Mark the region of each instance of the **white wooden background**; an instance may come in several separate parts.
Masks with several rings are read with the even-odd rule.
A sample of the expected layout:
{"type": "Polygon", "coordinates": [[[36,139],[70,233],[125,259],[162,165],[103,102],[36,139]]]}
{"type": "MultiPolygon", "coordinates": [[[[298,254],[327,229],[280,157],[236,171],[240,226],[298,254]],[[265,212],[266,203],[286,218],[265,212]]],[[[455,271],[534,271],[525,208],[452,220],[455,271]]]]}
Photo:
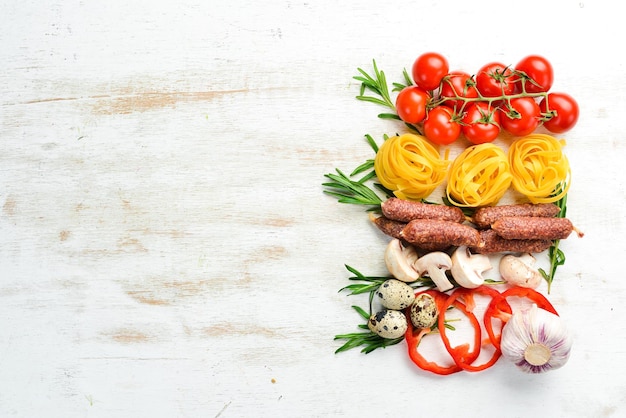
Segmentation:
{"type": "Polygon", "coordinates": [[[626,415],[624,236],[625,232],[625,56],[621,44],[626,32],[618,2],[596,0],[500,2],[371,1],[172,1],[0,0],[0,417],[262,417],[484,416],[616,417],[626,415]],[[502,361],[487,372],[440,377],[424,374],[409,363],[403,344],[363,356],[356,350],[335,356],[335,334],[355,331],[360,319],[349,307],[365,301],[337,291],[348,282],[345,262],[368,274],[384,273],[382,253],[386,240],[372,228],[361,208],[342,205],[322,193],[323,174],[338,168],[349,171],[372,155],[363,135],[379,139],[402,129],[401,125],[375,118],[381,108],[357,101],[356,67],[371,69],[372,58],[395,81],[419,54],[432,49],[446,54],[453,68],[474,72],[487,61],[499,60],[512,65],[530,52],[547,56],[555,66],[555,90],[567,91],[579,100],[582,115],[578,126],[564,136],[574,175],[567,214],[587,236],[562,243],[568,261],[559,270],[550,297],[572,329],[576,341],[570,361],[563,369],[539,376],[526,376],[502,361]]]}

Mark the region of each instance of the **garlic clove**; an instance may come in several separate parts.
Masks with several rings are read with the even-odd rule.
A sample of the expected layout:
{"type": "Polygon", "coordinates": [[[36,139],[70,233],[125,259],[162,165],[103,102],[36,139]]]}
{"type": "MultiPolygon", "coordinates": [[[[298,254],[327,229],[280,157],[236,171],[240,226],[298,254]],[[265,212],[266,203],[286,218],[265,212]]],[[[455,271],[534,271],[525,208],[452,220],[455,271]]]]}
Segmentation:
{"type": "Polygon", "coordinates": [[[530,309],[521,310],[513,314],[502,330],[501,345],[502,356],[512,362],[523,371],[529,373],[540,373],[560,368],[568,361],[573,341],[563,321],[560,317],[537,307],[534,303],[530,309]]]}

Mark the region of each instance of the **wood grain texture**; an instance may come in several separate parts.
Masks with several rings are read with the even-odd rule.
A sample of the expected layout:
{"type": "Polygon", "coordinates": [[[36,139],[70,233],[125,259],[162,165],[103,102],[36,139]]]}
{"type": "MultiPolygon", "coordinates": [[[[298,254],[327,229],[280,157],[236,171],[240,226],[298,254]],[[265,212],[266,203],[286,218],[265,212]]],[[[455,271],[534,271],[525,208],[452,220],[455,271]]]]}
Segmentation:
{"type": "Polygon", "coordinates": [[[443,398],[449,415],[496,416],[489,393],[498,401],[497,416],[620,416],[626,414],[626,370],[622,361],[626,337],[623,327],[625,288],[621,265],[626,199],[621,121],[626,105],[615,93],[625,86],[622,75],[626,59],[608,39],[624,39],[624,29],[617,6],[595,1],[526,2],[523,7],[490,2],[483,6],[408,1],[341,3],[326,0],[303,2],[160,2],[1,1],[0,82],[0,417],[64,416],[75,417],[405,416],[408,409],[420,415],[440,415],[443,398]],[[322,193],[323,174],[339,168],[348,172],[373,154],[363,138],[368,133],[379,140],[404,128],[376,117],[381,108],[355,100],[359,85],[351,78],[375,58],[391,80],[400,80],[401,70],[426,49],[446,53],[453,67],[470,71],[491,59],[512,64],[529,52],[549,56],[556,70],[555,89],[569,92],[581,102],[581,123],[565,137],[573,174],[568,214],[586,237],[563,242],[567,257],[550,297],[571,326],[576,341],[569,365],[547,376],[524,376],[502,362],[484,374],[435,379],[412,367],[400,345],[364,356],[356,351],[335,355],[334,334],[357,331],[358,317],[349,306],[367,301],[336,292],[348,282],[344,263],[370,274],[385,274],[382,253],[386,242],[361,209],[340,204],[322,193]],[[537,9],[550,21],[540,30],[528,30],[522,43],[503,35],[468,47],[476,22],[510,22],[511,12],[520,26],[537,20],[537,9]]]}

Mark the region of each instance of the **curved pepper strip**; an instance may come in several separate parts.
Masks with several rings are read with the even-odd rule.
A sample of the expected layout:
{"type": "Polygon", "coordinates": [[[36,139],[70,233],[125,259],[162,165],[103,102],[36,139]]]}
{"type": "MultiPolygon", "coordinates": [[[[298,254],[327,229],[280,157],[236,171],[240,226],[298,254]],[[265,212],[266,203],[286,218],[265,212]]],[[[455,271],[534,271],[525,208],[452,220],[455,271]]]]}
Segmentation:
{"type": "MultiPolygon", "coordinates": [[[[460,307],[455,304],[459,298],[465,299],[466,305],[461,304],[463,313],[467,316],[475,330],[475,339],[474,344],[480,351],[481,341],[481,334],[480,323],[473,312],[474,306],[474,302],[473,298],[475,294],[483,294],[490,297],[492,301],[500,301],[504,300],[503,296],[495,289],[483,285],[473,289],[468,289],[460,288],[453,292],[445,302],[443,312],[451,306],[460,307]]],[[[458,366],[467,371],[482,371],[494,365],[501,356],[501,352],[499,346],[499,336],[496,337],[493,332],[493,327],[490,334],[488,331],[490,341],[494,347],[494,352],[491,358],[485,363],[478,365],[473,364],[475,359],[471,361],[467,361],[461,356],[457,355],[457,347],[452,347],[446,333],[445,329],[441,329],[441,325],[445,320],[445,315],[440,314],[439,319],[442,340],[446,348],[453,358],[458,366]],[[497,340],[498,344],[494,344],[497,340]]]]}
{"type": "Polygon", "coordinates": [[[512,314],[512,309],[506,299],[500,293],[500,298],[493,298],[485,311],[483,320],[485,328],[491,342],[497,350],[500,350],[501,334],[495,335],[492,320],[495,318],[500,320],[503,326],[510,318],[512,314]]]}
{"type": "MultiPolygon", "coordinates": [[[[418,350],[419,343],[424,336],[432,332],[430,328],[416,329],[410,324],[408,329],[405,335],[405,339],[407,343],[409,356],[413,362],[421,369],[440,375],[447,375],[462,371],[463,369],[455,363],[449,366],[443,366],[431,361],[426,360],[418,350]]],[[[469,344],[465,344],[455,348],[458,356],[468,362],[472,362],[478,357],[480,350],[480,346],[475,347],[473,351],[469,351],[469,344]]],[[[427,293],[433,297],[441,315],[443,306],[447,299],[448,295],[433,289],[417,293],[416,296],[423,293],[427,293]]],[[[465,305],[458,301],[454,301],[454,306],[463,309],[465,305]]]]}
{"type": "Polygon", "coordinates": [[[528,288],[517,286],[515,286],[508,289],[501,294],[505,298],[511,297],[513,296],[522,298],[526,298],[537,304],[537,307],[541,308],[554,314],[558,316],[558,314],[556,310],[546,297],[532,288],[528,288]]]}
{"type": "Polygon", "coordinates": [[[527,288],[518,286],[514,286],[501,293],[501,298],[496,298],[492,299],[485,312],[484,317],[484,325],[493,345],[499,350],[500,348],[500,335],[496,336],[493,330],[492,318],[499,318],[504,325],[510,318],[512,314],[512,309],[507,300],[508,297],[515,297],[526,298],[537,304],[539,308],[546,310],[558,316],[557,311],[545,296],[531,288],[527,288]]]}

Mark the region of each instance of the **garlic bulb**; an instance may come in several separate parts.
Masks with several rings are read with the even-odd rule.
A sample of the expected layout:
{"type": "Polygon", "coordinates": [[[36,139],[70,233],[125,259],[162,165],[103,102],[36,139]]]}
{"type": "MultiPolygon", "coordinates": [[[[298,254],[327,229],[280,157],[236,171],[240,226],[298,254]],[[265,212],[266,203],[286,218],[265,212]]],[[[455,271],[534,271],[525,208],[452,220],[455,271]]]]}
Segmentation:
{"type": "Polygon", "coordinates": [[[566,363],[569,357],[572,344],[572,339],[560,317],[537,307],[534,303],[529,310],[524,310],[514,313],[502,330],[501,349],[503,357],[511,361],[523,371],[529,373],[540,373],[561,367],[566,363]]]}

